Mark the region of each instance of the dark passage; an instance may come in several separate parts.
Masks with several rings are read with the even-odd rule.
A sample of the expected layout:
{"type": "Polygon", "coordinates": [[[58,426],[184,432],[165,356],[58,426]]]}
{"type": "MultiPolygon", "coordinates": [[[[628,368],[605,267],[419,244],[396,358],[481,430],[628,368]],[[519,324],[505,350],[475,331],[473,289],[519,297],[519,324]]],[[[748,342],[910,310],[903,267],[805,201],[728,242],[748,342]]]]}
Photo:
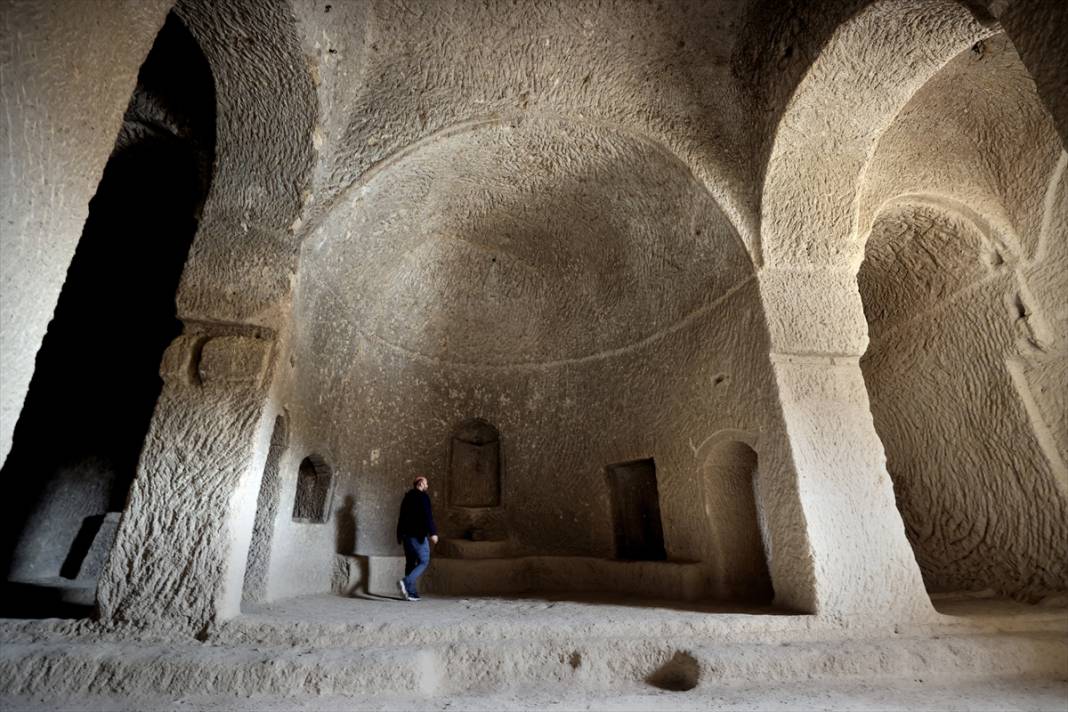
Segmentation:
{"type": "Polygon", "coordinates": [[[627,560],[662,560],[666,559],[654,460],[647,459],[612,465],[608,467],[607,473],[612,500],[617,558],[627,560]]]}
{"type": "MultiPolygon", "coordinates": [[[[182,328],[175,315],[175,293],[208,190],[214,153],[215,107],[213,79],[207,62],[187,28],[171,14],[142,67],[113,152],[102,176],[50,325],[37,357],[34,376],[14,433],[13,447],[0,473],[9,488],[2,505],[0,562],[7,585],[5,593],[31,590],[38,599],[76,600],[78,605],[58,612],[70,615],[90,606],[101,562],[100,546],[110,547],[118,515],[125,503],[161,384],[158,372],[162,352],[182,328]],[[77,596],[40,596],[41,586],[72,587],[89,590],[77,596]]],[[[5,594],[4,615],[57,614],[56,610],[40,611],[5,594]]]]}

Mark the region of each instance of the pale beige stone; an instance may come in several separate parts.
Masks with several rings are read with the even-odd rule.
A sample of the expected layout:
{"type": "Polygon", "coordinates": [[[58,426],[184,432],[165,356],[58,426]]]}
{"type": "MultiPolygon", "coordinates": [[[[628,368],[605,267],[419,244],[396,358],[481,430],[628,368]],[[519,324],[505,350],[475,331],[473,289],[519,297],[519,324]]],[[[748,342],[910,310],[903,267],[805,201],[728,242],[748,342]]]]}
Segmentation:
{"type": "MultiPolygon", "coordinates": [[[[0,239],[0,459],[7,456],[40,347],[97,184],[151,42],[171,8],[210,64],[217,106],[211,181],[174,302],[183,330],[158,357],[162,387],[97,594],[97,621],[1,624],[0,689],[4,695],[124,695],[135,700],[174,694],[394,696],[400,703],[530,686],[540,702],[562,685],[598,692],[873,676],[912,678],[929,670],[951,682],[1000,675],[1065,678],[1064,592],[1068,589],[1068,168],[1065,80],[1068,6],[1036,0],[744,0],[740,2],[541,2],[253,0],[3,2],[0,239]],[[415,476],[428,475],[441,534],[421,613],[387,600],[404,568],[393,528],[400,498],[415,476]],[[620,500],[609,466],[652,460],[666,561],[617,561],[620,500]],[[457,434],[477,421],[496,437],[492,458],[452,456],[457,434]],[[988,601],[939,604],[944,590],[1048,602],[1046,608],[988,601]],[[314,514],[295,507],[306,461],[321,479],[314,514]],[[464,477],[471,500],[452,496],[453,468],[475,462],[464,477]]],[[[75,466],[71,491],[50,483],[53,516],[83,516],[75,466]]]]}

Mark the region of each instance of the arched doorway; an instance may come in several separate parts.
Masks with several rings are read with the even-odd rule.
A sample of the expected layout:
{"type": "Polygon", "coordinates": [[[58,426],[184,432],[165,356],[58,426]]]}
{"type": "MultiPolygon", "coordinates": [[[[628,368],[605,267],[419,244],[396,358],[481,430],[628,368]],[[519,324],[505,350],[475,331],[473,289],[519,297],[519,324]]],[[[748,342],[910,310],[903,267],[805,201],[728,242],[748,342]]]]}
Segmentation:
{"type": "Polygon", "coordinates": [[[1063,403],[1066,343],[1062,308],[1068,257],[1063,234],[1051,227],[1063,223],[1065,153],[1059,137],[1015,48],[1004,35],[996,35],[956,56],[918,92],[882,136],[868,168],[860,205],[860,224],[868,229],[858,280],[870,342],[860,362],[899,510],[929,593],[989,590],[1033,601],[1068,584],[1068,504],[1063,453],[1067,452],[1063,403]]]}
{"type": "Polygon", "coordinates": [[[715,446],[705,459],[702,469],[706,514],[714,557],[710,563],[714,571],[713,587],[717,597],[763,603],[769,603],[774,596],[757,499],[758,455],[748,444],[739,440],[730,440],[715,446]]]}

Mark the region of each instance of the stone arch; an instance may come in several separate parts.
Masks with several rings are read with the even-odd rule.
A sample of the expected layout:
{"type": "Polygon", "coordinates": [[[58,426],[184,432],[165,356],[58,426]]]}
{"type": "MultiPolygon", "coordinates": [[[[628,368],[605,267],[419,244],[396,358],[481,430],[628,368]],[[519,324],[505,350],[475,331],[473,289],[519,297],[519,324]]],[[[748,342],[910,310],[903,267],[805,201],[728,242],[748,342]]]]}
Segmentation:
{"type": "MultiPolygon", "coordinates": [[[[907,3],[885,0],[868,3],[843,3],[837,6],[843,19],[821,36],[827,38],[818,51],[809,46],[800,56],[809,63],[796,82],[775,94],[783,109],[771,131],[761,194],[760,290],[768,327],[773,366],[789,439],[787,465],[796,473],[816,573],[814,610],[843,613],[879,610],[891,615],[925,616],[932,610],[904,531],[857,360],[869,341],[856,276],[864,251],[856,229],[856,206],[867,165],[880,137],[912,95],[953,57],[993,32],[986,17],[981,20],[963,5],[947,0],[922,0],[907,3]]],[[[804,36],[804,13],[793,26],[793,36],[804,36]]]]}
{"type": "Polygon", "coordinates": [[[292,511],[292,521],[318,524],[327,522],[331,513],[331,499],[333,488],[333,470],[322,456],[313,453],[306,456],[298,465],[297,480],[292,511]]]}
{"type": "Polygon", "coordinates": [[[761,203],[761,253],[763,266],[783,269],[820,267],[856,271],[863,256],[856,229],[856,200],[863,173],[882,133],[915,92],[954,56],[995,32],[960,3],[949,0],[927,0],[909,3],[882,0],[869,4],[838,26],[795,88],[775,129],[765,175],[761,203]]]}
{"type": "Polygon", "coordinates": [[[177,314],[186,331],[167,348],[160,371],[165,381],[112,555],[98,590],[101,616],[113,620],[163,619],[176,626],[194,628],[239,613],[258,492],[269,447],[273,416],[266,414],[274,371],[275,337],[286,323],[297,250],[297,229],[310,183],[315,152],[312,139],[318,111],[310,68],[302,53],[292,6],[284,0],[179,0],[173,11],[190,30],[211,66],[216,94],[216,156],[212,185],[177,293],[177,314]],[[147,532],[157,532],[165,542],[152,548],[141,545],[147,532]],[[187,534],[160,523],[181,519],[187,534]],[[179,582],[172,581],[179,571],[188,572],[179,582]]]}
{"type": "Polygon", "coordinates": [[[222,3],[199,0],[178,0],[174,10],[195,36],[211,66],[215,79],[217,102],[217,149],[214,181],[178,294],[179,316],[186,322],[253,324],[278,329],[285,316],[281,304],[288,293],[296,252],[296,235],[310,183],[315,153],[313,134],[319,110],[310,72],[299,42],[292,7],[284,0],[232,0],[222,3]]]}

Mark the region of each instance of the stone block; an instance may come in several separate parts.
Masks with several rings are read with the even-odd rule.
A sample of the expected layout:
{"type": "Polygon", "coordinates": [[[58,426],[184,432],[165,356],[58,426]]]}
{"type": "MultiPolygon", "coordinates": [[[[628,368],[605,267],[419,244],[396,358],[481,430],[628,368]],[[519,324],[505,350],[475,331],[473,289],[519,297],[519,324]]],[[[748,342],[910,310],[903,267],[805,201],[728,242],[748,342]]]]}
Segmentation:
{"type": "Polygon", "coordinates": [[[271,348],[271,341],[241,336],[223,336],[213,338],[203,345],[197,370],[201,381],[205,385],[217,383],[241,383],[253,385],[259,384],[266,369],[271,348]]]}

